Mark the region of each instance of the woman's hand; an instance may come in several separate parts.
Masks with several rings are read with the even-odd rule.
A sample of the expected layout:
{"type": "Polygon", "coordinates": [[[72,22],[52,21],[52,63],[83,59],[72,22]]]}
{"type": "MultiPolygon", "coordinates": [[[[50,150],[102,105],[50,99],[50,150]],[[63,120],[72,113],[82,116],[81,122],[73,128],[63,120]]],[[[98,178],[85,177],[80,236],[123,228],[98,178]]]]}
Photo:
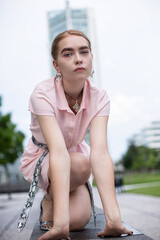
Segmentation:
{"type": "Polygon", "coordinates": [[[103,238],[103,237],[112,236],[116,237],[117,235],[117,237],[122,235],[123,234],[131,235],[134,233],[126,228],[125,227],[121,222],[115,224],[111,223],[108,223],[103,231],[98,233],[97,236],[103,238]]]}
{"type": "Polygon", "coordinates": [[[69,236],[69,230],[67,229],[63,230],[65,229],[61,230],[63,229],[56,227],[54,227],[52,228],[38,239],[39,240],[55,240],[62,239],[71,240],[71,238],[69,236]]]}

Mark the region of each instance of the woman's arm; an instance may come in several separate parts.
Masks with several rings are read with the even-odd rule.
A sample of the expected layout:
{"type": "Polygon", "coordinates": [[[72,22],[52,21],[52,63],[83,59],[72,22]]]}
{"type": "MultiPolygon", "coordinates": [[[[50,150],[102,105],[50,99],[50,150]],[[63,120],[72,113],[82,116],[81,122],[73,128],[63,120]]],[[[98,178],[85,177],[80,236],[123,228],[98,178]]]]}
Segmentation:
{"type": "Polygon", "coordinates": [[[122,225],[121,220],[120,213],[118,205],[116,198],[114,183],[114,170],[112,161],[108,150],[107,141],[107,127],[108,117],[96,117],[91,121],[90,132],[90,138],[91,150],[90,157],[91,165],[97,186],[101,199],[104,211],[105,217],[107,222],[106,227],[102,232],[97,235],[103,235],[107,236],[111,235],[114,236],[118,236],[122,234],[122,233],[133,234],[122,225]]]}
{"type": "MultiPolygon", "coordinates": [[[[67,232],[69,229],[69,196],[70,174],[70,159],[65,143],[63,136],[57,122],[56,118],[51,116],[37,116],[44,137],[46,142],[49,149],[49,167],[51,184],[53,195],[53,213],[54,211],[53,218],[54,228],[61,229],[68,229],[67,232]]],[[[51,234],[50,230],[46,235],[50,233],[51,234]]],[[[54,238],[54,233],[53,236],[54,238]]],[[[50,238],[45,238],[48,239],[50,238]]]]}

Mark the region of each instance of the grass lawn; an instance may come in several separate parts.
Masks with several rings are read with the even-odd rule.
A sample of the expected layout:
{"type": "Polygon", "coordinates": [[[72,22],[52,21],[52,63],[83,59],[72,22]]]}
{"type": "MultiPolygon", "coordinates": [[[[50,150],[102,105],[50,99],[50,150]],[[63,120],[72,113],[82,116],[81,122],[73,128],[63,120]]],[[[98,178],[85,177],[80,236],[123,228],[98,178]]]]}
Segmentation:
{"type": "MultiPolygon", "coordinates": [[[[147,183],[156,182],[160,182],[160,172],[153,173],[147,172],[140,172],[136,173],[126,172],[124,173],[123,174],[123,184],[126,185],[130,184],[147,183]]],[[[150,187],[136,189],[128,190],[125,192],[131,193],[142,194],[154,196],[160,197],[160,186],[154,186],[150,187]]],[[[95,179],[93,182],[93,186],[96,186],[95,179]]]]}
{"type": "Polygon", "coordinates": [[[142,194],[154,196],[160,197],[160,186],[155,186],[153,187],[148,187],[139,189],[135,189],[126,191],[125,192],[131,193],[142,194]]]}
{"type": "Polygon", "coordinates": [[[124,173],[123,175],[123,179],[124,185],[131,184],[142,183],[155,182],[159,182],[160,180],[160,172],[154,173],[149,173],[149,172],[147,173],[143,172],[145,173],[141,172],[143,173],[124,173]]]}

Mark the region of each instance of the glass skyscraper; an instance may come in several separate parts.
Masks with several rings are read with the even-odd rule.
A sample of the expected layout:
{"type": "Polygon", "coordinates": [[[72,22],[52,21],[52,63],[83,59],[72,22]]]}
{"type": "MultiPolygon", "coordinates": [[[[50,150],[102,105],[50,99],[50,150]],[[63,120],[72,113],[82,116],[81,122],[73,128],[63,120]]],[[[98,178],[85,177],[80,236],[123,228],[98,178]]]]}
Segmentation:
{"type": "Polygon", "coordinates": [[[88,27],[88,14],[87,9],[72,9],[66,8],[66,10],[57,11],[53,11],[48,13],[48,20],[49,26],[50,42],[52,42],[56,35],[68,29],[74,29],[79,30],[83,32],[87,35],[89,30],[88,27]]]}

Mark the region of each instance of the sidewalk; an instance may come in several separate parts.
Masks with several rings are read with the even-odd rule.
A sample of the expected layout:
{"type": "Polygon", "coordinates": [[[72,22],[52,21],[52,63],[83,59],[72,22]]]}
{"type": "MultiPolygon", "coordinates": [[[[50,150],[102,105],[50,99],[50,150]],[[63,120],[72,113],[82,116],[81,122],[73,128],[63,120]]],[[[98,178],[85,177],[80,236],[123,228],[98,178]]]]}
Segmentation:
{"type": "MultiPolygon", "coordinates": [[[[121,193],[116,195],[119,203],[119,204],[123,221],[128,224],[155,240],[160,240],[160,226],[159,228],[160,221],[160,198],[146,196],[126,193],[121,193]]],[[[39,191],[36,196],[36,198],[29,217],[28,221],[24,230],[20,233],[17,232],[17,223],[20,212],[25,202],[28,193],[16,193],[12,194],[12,200],[8,200],[7,194],[0,194],[0,218],[1,222],[0,227],[0,240],[29,240],[31,236],[34,227],[36,222],[38,225],[39,209],[39,205],[42,198],[43,192],[39,191]]],[[[102,207],[96,187],[93,190],[95,200],[95,204],[97,207],[102,209],[102,207]]]]}
{"type": "Polygon", "coordinates": [[[160,182],[152,182],[148,183],[140,183],[128,185],[122,186],[125,188],[123,189],[127,191],[128,190],[136,189],[145,188],[151,187],[160,186],[160,182]]]}
{"type": "Polygon", "coordinates": [[[21,211],[27,198],[28,194],[29,193],[14,193],[10,196],[12,196],[12,200],[8,200],[8,198],[7,194],[0,194],[0,240],[29,240],[33,230],[36,221],[38,221],[38,217],[37,212],[39,215],[39,210],[40,202],[42,198],[42,192],[38,191],[36,195],[35,201],[31,210],[30,215],[25,228],[21,233],[18,233],[17,228],[18,219],[21,211]]]}

